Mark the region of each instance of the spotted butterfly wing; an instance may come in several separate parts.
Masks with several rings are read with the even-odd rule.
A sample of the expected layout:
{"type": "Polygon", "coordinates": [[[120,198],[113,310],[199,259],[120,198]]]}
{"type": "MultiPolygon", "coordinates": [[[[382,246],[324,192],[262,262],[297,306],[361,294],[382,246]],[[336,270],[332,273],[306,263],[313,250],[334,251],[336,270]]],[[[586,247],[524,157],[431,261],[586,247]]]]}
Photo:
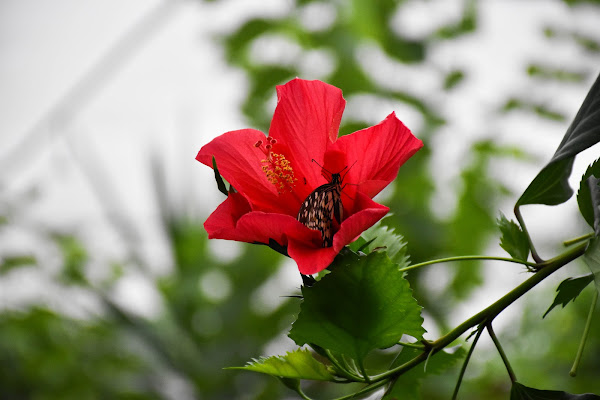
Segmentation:
{"type": "Polygon", "coordinates": [[[341,198],[340,176],[339,172],[332,175],[331,182],[322,185],[315,189],[305,200],[301,206],[297,217],[298,221],[311,229],[320,231],[323,239],[323,247],[331,247],[333,243],[333,218],[340,224],[343,216],[343,210],[341,198]]]}

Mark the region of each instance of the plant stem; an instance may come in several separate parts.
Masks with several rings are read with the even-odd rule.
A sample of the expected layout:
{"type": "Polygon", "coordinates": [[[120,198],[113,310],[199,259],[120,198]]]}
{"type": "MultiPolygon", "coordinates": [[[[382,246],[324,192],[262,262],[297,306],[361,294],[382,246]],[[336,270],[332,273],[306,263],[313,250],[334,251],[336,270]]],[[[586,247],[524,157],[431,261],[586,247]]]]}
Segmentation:
{"type": "Polygon", "coordinates": [[[481,260],[492,260],[510,262],[524,265],[535,268],[538,264],[528,262],[516,259],[502,257],[488,256],[484,256],[470,255],[468,256],[458,256],[432,260],[416,264],[400,269],[401,272],[407,271],[434,264],[441,263],[456,261],[481,260]]]}
{"type": "Polygon", "coordinates": [[[520,225],[528,240],[532,257],[536,262],[537,263],[543,263],[544,261],[538,254],[535,248],[527,229],[521,214],[520,209],[518,205],[517,204],[514,208],[514,213],[520,225]]]}
{"type": "Polygon", "coordinates": [[[492,323],[490,321],[486,326],[489,334],[497,349],[498,350],[507,370],[508,374],[510,378],[513,383],[517,380],[513,370],[505,353],[492,327],[492,323]]]}
{"type": "Polygon", "coordinates": [[[483,327],[480,326],[475,337],[473,342],[465,359],[461,368],[457,382],[452,396],[452,400],[456,400],[458,395],[459,389],[463,379],[468,364],[473,353],[477,343],[483,331],[483,327]]]}
{"type": "Polygon", "coordinates": [[[356,382],[365,382],[363,378],[353,373],[343,366],[335,357],[330,350],[323,349],[326,356],[329,360],[335,367],[341,375],[350,380],[356,382]]]}
{"type": "Polygon", "coordinates": [[[465,321],[448,333],[431,343],[431,347],[416,357],[406,363],[371,378],[371,382],[377,382],[395,376],[402,374],[427,359],[430,352],[434,354],[450,344],[471,328],[477,325],[491,321],[500,313],[515,301],[549,276],[568,263],[584,254],[588,244],[583,243],[554,258],[536,265],[540,269],[528,279],[494,303],[465,321]]]}
{"type": "Polygon", "coordinates": [[[398,342],[398,345],[405,347],[407,347],[419,349],[421,350],[425,349],[425,346],[422,344],[416,343],[412,343],[398,342]]]}
{"type": "Polygon", "coordinates": [[[590,239],[594,237],[594,233],[588,233],[590,234],[583,235],[579,237],[567,240],[563,242],[563,244],[566,248],[567,247],[580,242],[583,241],[590,239]]]}
{"type": "Polygon", "coordinates": [[[596,305],[598,297],[598,291],[594,289],[594,293],[592,301],[584,330],[577,353],[571,370],[569,373],[570,376],[575,377],[577,373],[577,371],[583,352],[586,343],[590,328],[593,315],[596,305]]]}

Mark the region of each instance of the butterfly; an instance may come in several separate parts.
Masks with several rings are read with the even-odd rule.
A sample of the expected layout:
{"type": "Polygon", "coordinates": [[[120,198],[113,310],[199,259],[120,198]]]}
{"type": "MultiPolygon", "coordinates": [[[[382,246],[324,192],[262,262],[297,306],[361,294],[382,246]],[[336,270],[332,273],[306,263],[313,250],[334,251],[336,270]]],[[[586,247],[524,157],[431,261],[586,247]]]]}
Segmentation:
{"type": "Polygon", "coordinates": [[[324,175],[329,182],[318,187],[312,192],[307,197],[302,204],[296,219],[310,229],[317,230],[321,232],[323,243],[323,247],[331,247],[333,243],[333,222],[334,218],[340,224],[343,217],[343,207],[341,197],[342,190],[346,185],[342,186],[343,181],[349,169],[347,166],[337,173],[331,173],[325,169],[313,159],[312,162],[316,163],[326,172],[330,174],[330,178],[324,175]],[[343,177],[341,173],[347,169],[343,177]]]}

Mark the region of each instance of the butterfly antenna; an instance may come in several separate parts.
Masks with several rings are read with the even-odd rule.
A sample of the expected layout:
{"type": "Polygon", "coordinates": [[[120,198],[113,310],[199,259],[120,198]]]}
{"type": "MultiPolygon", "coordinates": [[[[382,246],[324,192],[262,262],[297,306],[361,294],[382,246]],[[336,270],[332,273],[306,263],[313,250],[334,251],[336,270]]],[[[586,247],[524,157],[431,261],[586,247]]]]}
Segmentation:
{"type": "MultiPolygon", "coordinates": [[[[322,171],[325,171],[330,174],[331,177],[333,174],[333,173],[326,169],[314,159],[312,159],[312,162],[316,163],[320,168],[321,166],[322,171]]],[[[326,176],[322,173],[321,175],[325,178],[327,179],[331,179],[330,178],[326,176]]]]}

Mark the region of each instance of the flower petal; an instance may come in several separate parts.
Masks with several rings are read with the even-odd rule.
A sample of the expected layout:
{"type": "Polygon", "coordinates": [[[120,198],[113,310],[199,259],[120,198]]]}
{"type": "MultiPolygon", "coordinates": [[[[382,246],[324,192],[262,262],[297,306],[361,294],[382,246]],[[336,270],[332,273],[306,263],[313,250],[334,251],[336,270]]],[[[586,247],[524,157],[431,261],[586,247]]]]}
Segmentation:
{"type": "Polygon", "coordinates": [[[345,106],[345,102],[340,89],[317,80],[309,81],[296,78],[284,85],[277,87],[278,101],[270,127],[269,136],[287,145],[290,151],[288,155],[294,169],[298,170],[298,174],[306,178],[310,187],[317,187],[320,180],[321,170],[317,165],[310,163],[313,158],[323,166],[325,151],[330,144],[336,141],[341,119],[345,106]]]}
{"type": "Polygon", "coordinates": [[[339,138],[328,150],[327,158],[337,156],[339,159],[339,154],[345,154],[347,165],[355,164],[349,171],[344,181],[346,182],[358,184],[358,190],[372,198],[396,178],[400,166],[422,147],[423,143],[413,135],[409,129],[392,113],[379,124],[339,138]]]}
{"type": "Polygon", "coordinates": [[[343,247],[356,239],[365,230],[373,225],[387,214],[389,208],[375,202],[362,193],[357,193],[357,198],[354,204],[355,206],[354,214],[342,222],[339,231],[334,235],[333,242],[333,246],[324,248],[316,246],[314,242],[301,241],[291,237],[288,242],[288,253],[297,263],[299,270],[302,274],[314,274],[328,267],[343,247]]]}
{"type": "Polygon", "coordinates": [[[298,211],[299,203],[291,205],[287,202],[280,201],[276,188],[267,178],[262,168],[262,161],[265,157],[263,151],[254,145],[260,140],[265,141],[265,136],[262,132],[252,129],[243,129],[222,134],[201,148],[196,157],[198,161],[212,168],[212,157],[214,156],[221,174],[232,186],[249,200],[253,210],[272,211],[282,212],[291,215],[298,211]]]}
{"type": "Polygon", "coordinates": [[[258,211],[251,211],[250,205],[247,199],[239,193],[231,193],[225,201],[218,206],[205,222],[204,226],[209,235],[209,239],[223,239],[240,241],[252,243],[256,242],[268,244],[271,238],[284,247],[288,244],[288,237],[293,237],[297,240],[309,243],[314,243],[316,238],[320,238],[320,232],[312,231],[304,226],[293,217],[285,214],[269,213],[258,211]]]}
{"type": "Polygon", "coordinates": [[[353,212],[347,219],[343,221],[338,232],[334,235],[333,242],[333,248],[339,252],[343,247],[356,239],[364,231],[369,228],[382,218],[388,213],[389,208],[383,205],[377,203],[361,192],[357,192],[353,212]]]}

